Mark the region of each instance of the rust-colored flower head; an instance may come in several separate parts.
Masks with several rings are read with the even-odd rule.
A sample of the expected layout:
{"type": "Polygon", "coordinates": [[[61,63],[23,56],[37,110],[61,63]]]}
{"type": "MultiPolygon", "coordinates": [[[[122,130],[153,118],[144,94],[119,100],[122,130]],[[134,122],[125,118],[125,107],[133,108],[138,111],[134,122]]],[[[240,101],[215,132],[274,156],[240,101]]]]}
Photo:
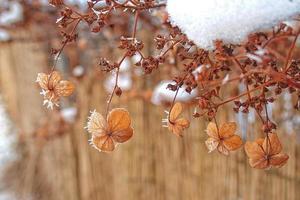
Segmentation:
{"type": "Polygon", "coordinates": [[[237,127],[235,122],[231,122],[222,124],[218,131],[218,129],[215,123],[211,122],[208,125],[207,129],[207,133],[210,137],[207,139],[205,143],[210,153],[216,149],[221,153],[225,155],[229,155],[229,152],[237,149],[241,147],[242,143],[242,142],[241,138],[237,135],[235,134],[236,130],[236,126],[237,127]]]}
{"type": "Polygon", "coordinates": [[[247,155],[249,158],[249,163],[251,167],[259,169],[270,169],[271,167],[275,167],[279,168],[283,166],[287,161],[289,157],[286,153],[281,153],[282,149],[282,146],[278,137],[277,134],[273,133],[268,133],[268,137],[258,139],[253,142],[246,142],[245,146],[245,150],[247,155]]]}
{"type": "Polygon", "coordinates": [[[64,2],[64,0],[49,0],[49,4],[54,6],[58,6],[63,4],[64,2]]]}
{"type": "Polygon", "coordinates": [[[133,129],[131,126],[131,119],[128,111],[122,108],[116,108],[111,111],[108,115],[106,121],[101,114],[95,111],[92,112],[87,125],[87,131],[92,134],[91,143],[97,150],[105,152],[112,152],[115,148],[118,143],[123,143],[127,141],[132,137],[133,133],[133,129]]]}
{"type": "Polygon", "coordinates": [[[164,120],[163,119],[163,123],[165,121],[167,122],[167,126],[169,130],[170,131],[176,135],[182,137],[184,129],[188,128],[190,124],[189,120],[188,120],[184,118],[179,118],[179,116],[182,112],[182,104],[178,102],[176,103],[175,103],[171,110],[169,114],[168,119],[164,120]]]}
{"type": "Polygon", "coordinates": [[[41,73],[38,74],[36,82],[38,83],[42,90],[41,95],[45,96],[44,97],[44,105],[47,105],[47,108],[49,108],[53,109],[53,105],[58,106],[59,101],[60,97],[65,97],[70,96],[73,92],[75,87],[74,86],[71,82],[66,80],[62,80],[60,73],[56,71],[53,71],[53,72],[49,74],[41,73]]]}

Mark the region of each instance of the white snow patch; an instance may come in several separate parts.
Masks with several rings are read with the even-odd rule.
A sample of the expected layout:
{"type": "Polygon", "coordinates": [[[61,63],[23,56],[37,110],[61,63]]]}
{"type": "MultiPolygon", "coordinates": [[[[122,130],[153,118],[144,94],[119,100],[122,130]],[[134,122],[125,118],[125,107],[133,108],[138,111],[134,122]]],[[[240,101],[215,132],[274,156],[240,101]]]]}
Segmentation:
{"type": "Polygon", "coordinates": [[[4,105],[2,103],[1,97],[0,99],[0,146],[0,171],[3,169],[8,162],[13,160],[16,158],[16,154],[14,150],[13,144],[16,140],[15,133],[13,129],[12,124],[8,117],[7,113],[6,113],[4,105]]]}
{"type": "Polygon", "coordinates": [[[71,123],[75,122],[75,120],[77,113],[77,108],[73,107],[68,107],[70,108],[63,108],[60,112],[63,119],[67,122],[71,123]]]}
{"type": "Polygon", "coordinates": [[[83,66],[79,65],[75,67],[72,72],[75,77],[79,77],[83,75],[84,75],[85,69],[83,66]]]}
{"type": "Polygon", "coordinates": [[[129,58],[127,58],[121,63],[120,68],[120,72],[128,72],[130,70],[131,62],[129,58]]]}
{"type": "Polygon", "coordinates": [[[220,39],[227,43],[241,43],[252,32],[272,27],[281,21],[288,19],[296,14],[300,13],[300,0],[184,0],[169,0],[167,4],[167,9],[171,19],[172,24],[176,25],[192,40],[200,47],[208,49],[214,49],[213,41],[220,39]]]}
{"type": "Polygon", "coordinates": [[[3,41],[1,42],[9,41],[10,40],[10,36],[8,32],[6,30],[0,29],[0,42],[3,41]]]}
{"type": "MultiPolygon", "coordinates": [[[[168,89],[167,88],[168,84],[174,84],[174,81],[168,80],[166,81],[162,81],[156,86],[152,95],[151,101],[153,104],[160,105],[164,102],[172,102],[173,98],[174,98],[175,92],[168,89]]],[[[198,92],[196,89],[191,92],[191,94],[190,94],[185,91],[185,87],[184,86],[180,88],[177,96],[176,99],[178,101],[186,102],[191,100],[197,97],[198,93],[198,92]]]]}
{"type": "MultiPolygon", "coordinates": [[[[4,175],[4,171],[8,164],[12,162],[17,159],[17,154],[14,148],[14,144],[15,144],[17,139],[15,131],[11,122],[9,119],[4,106],[0,96],[0,150],[0,180],[2,180],[4,175]]],[[[2,188],[2,190],[0,190],[0,200],[14,200],[16,199],[13,194],[9,190],[3,189],[1,184],[4,184],[0,182],[0,188],[2,188]]]]}
{"type": "Polygon", "coordinates": [[[0,3],[0,5],[8,5],[9,9],[8,11],[5,11],[0,14],[0,24],[3,25],[8,25],[21,21],[23,18],[23,9],[21,4],[17,2],[13,1],[9,2],[8,1],[4,1],[0,3]]]}
{"type": "MultiPolygon", "coordinates": [[[[119,74],[118,81],[118,85],[123,91],[127,91],[131,89],[132,87],[132,79],[130,75],[131,74],[126,73],[124,74],[119,74]]],[[[116,75],[115,74],[111,74],[113,75],[108,76],[104,83],[104,86],[107,92],[112,92],[113,89],[115,84],[116,75]]]]}

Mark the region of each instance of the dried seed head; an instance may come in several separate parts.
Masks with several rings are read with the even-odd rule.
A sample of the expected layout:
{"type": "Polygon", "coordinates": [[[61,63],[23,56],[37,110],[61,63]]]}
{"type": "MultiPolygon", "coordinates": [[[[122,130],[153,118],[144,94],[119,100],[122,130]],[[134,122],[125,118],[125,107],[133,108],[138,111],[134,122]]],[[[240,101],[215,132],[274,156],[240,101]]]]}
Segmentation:
{"type": "Polygon", "coordinates": [[[64,4],[64,0],[49,0],[49,4],[53,6],[58,6],[64,4]]]}

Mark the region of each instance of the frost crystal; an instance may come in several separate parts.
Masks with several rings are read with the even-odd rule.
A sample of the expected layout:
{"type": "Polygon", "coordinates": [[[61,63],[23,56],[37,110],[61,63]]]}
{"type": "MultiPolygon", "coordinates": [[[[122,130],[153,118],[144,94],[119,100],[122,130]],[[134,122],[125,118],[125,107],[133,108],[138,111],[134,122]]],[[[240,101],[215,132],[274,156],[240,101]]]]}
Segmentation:
{"type": "Polygon", "coordinates": [[[300,0],[184,0],[169,0],[167,6],[168,11],[171,19],[172,24],[176,25],[192,40],[200,47],[208,49],[213,49],[213,41],[218,39],[222,40],[226,43],[239,43],[246,39],[247,35],[253,32],[271,27],[283,20],[285,20],[299,13],[300,13],[300,0]]]}

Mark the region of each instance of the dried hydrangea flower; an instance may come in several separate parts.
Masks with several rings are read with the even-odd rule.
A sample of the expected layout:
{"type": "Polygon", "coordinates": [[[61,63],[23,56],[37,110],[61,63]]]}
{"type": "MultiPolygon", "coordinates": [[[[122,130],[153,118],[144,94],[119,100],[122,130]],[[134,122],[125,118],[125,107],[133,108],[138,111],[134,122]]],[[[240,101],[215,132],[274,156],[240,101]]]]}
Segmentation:
{"type": "Polygon", "coordinates": [[[241,138],[237,135],[235,134],[236,128],[236,124],[235,122],[231,122],[222,124],[219,130],[218,129],[215,123],[211,122],[208,125],[207,129],[207,133],[210,137],[207,139],[205,143],[210,153],[216,149],[221,153],[225,155],[229,155],[229,151],[232,151],[237,149],[241,147],[242,143],[242,142],[241,138]]]}
{"type": "Polygon", "coordinates": [[[181,137],[183,136],[183,133],[184,129],[188,128],[190,124],[189,120],[188,120],[184,118],[179,118],[179,116],[182,112],[182,104],[178,102],[172,107],[172,108],[169,114],[168,119],[164,119],[163,122],[167,122],[167,126],[169,130],[170,131],[174,134],[181,137]]]}
{"type": "Polygon", "coordinates": [[[287,161],[289,157],[286,153],[281,153],[282,149],[282,146],[276,133],[270,133],[269,132],[268,137],[262,138],[260,138],[253,142],[247,142],[245,145],[245,149],[246,153],[249,158],[249,163],[251,167],[259,169],[270,169],[271,167],[275,167],[279,168],[283,166],[287,161]]]}
{"type": "Polygon", "coordinates": [[[43,105],[47,105],[47,108],[49,108],[53,109],[53,106],[59,106],[59,101],[60,97],[65,97],[70,96],[73,92],[75,87],[74,86],[71,82],[66,80],[62,80],[60,73],[56,71],[53,71],[53,72],[49,74],[41,73],[38,74],[36,82],[38,83],[42,90],[40,94],[44,96],[44,101],[43,105]]]}
{"type": "Polygon", "coordinates": [[[131,126],[131,119],[128,111],[122,108],[116,108],[111,111],[108,115],[106,121],[100,113],[93,111],[90,116],[86,127],[88,132],[92,134],[91,143],[93,147],[100,151],[107,152],[112,152],[115,148],[116,144],[123,143],[127,141],[132,137],[133,133],[133,129],[131,126]]]}

